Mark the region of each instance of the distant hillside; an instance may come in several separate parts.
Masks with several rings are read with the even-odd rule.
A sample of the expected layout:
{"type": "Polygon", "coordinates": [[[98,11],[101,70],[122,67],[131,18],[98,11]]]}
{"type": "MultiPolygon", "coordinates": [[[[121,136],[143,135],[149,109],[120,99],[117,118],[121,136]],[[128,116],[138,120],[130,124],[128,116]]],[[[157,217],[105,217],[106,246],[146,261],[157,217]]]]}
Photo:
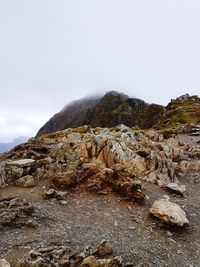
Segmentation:
{"type": "Polygon", "coordinates": [[[191,96],[187,94],[179,97],[175,99],[172,99],[170,103],[167,105],[164,113],[160,120],[157,124],[156,127],[161,129],[165,128],[170,129],[174,129],[181,125],[189,125],[193,123],[197,123],[200,122],[200,99],[197,95],[191,96]]]}
{"type": "Polygon", "coordinates": [[[12,139],[14,140],[10,143],[0,143],[0,153],[6,152],[10,150],[14,147],[20,144],[24,143],[28,141],[29,137],[23,136],[21,136],[15,139],[12,139]]]}
{"type": "Polygon", "coordinates": [[[84,98],[73,102],[66,106],[63,110],[56,114],[41,128],[37,134],[37,137],[41,136],[42,134],[49,133],[65,129],[67,128],[78,127],[82,125],[90,125],[93,127],[101,126],[99,127],[111,127],[115,126],[119,124],[124,124],[130,127],[135,126],[143,128],[149,128],[158,122],[164,111],[164,107],[160,105],[152,104],[148,104],[143,101],[139,99],[134,98],[130,98],[126,95],[115,91],[107,92],[103,97],[93,98],[84,98]]]}

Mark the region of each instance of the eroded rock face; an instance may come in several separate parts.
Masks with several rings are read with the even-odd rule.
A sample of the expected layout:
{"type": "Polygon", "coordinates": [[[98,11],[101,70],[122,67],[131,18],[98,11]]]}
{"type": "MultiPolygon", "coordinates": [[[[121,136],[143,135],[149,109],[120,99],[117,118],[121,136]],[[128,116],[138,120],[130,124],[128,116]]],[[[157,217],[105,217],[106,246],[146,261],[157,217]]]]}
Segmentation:
{"type": "Polygon", "coordinates": [[[6,177],[6,173],[5,168],[4,166],[0,166],[0,188],[5,186],[6,184],[6,179],[7,181],[6,177]]]}
{"type": "MultiPolygon", "coordinates": [[[[81,267],[79,266],[86,267],[121,267],[125,266],[121,258],[119,257],[112,257],[111,247],[109,244],[109,253],[105,253],[108,252],[108,246],[106,250],[101,249],[104,253],[102,255],[110,256],[106,258],[103,257],[99,259],[95,256],[92,247],[90,250],[86,248],[83,252],[79,253],[75,253],[68,247],[64,246],[50,247],[37,250],[33,250],[29,251],[28,255],[23,257],[17,264],[17,267],[32,267],[41,266],[43,267],[56,266],[81,267]]],[[[103,243],[104,249],[105,249],[105,243],[106,242],[101,242],[101,247],[103,243]]]]}
{"type": "Polygon", "coordinates": [[[162,200],[157,200],[155,201],[150,209],[150,211],[153,215],[162,220],[168,223],[177,224],[175,225],[182,226],[186,224],[189,224],[189,222],[184,211],[176,204],[169,201],[165,199],[160,199],[162,200]]]}
{"type": "Polygon", "coordinates": [[[90,256],[85,259],[84,260],[81,265],[81,267],[123,267],[121,258],[117,257],[113,259],[97,259],[93,256],[90,256]]]}
{"type": "Polygon", "coordinates": [[[187,145],[184,145],[174,138],[164,139],[162,134],[158,131],[152,130],[143,131],[139,130],[135,130],[123,125],[112,128],[91,128],[87,126],[80,127],[76,129],[67,129],[63,131],[43,136],[38,139],[30,139],[28,143],[19,146],[13,149],[8,155],[6,160],[2,163],[0,170],[0,185],[3,186],[7,183],[17,184],[22,181],[25,185],[24,178],[32,176],[35,181],[45,178],[56,188],[66,189],[77,186],[83,183],[87,191],[100,191],[109,188],[109,190],[117,191],[123,195],[127,196],[136,200],[141,200],[145,197],[138,182],[142,182],[144,180],[161,185],[166,185],[171,182],[176,182],[180,173],[186,171],[193,163],[193,168],[197,169],[198,161],[194,160],[189,164],[189,155],[192,156],[192,152],[187,145]]]}
{"type": "Polygon", "coordinates": [[[0,227],[10,226],[14,226],[13,225],[18,227],[23,226],[29,226],[34,227],[37,225],[36,221],[32,218],[33,208],[25,200],[17,198],[2,198],[4,199],[0,199],[0,227]]]}

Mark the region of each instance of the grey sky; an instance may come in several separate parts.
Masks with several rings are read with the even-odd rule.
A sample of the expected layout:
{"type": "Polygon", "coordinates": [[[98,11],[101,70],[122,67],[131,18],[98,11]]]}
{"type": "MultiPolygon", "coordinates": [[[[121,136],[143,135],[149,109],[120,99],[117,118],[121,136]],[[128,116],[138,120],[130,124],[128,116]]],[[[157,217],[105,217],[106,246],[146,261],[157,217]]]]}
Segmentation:
{"type": "Polygon", "coordinates": [[[147,101],[165,104],[172,98],[186,93],[199,94],[200,82],[200,39],[199,35],[200,17],[200,4],[199,0],[101,0],[0,0],[0,114],[0,141],[7,141],[12,138],[21,135],[34,135],[40,126],[67,103],[94,91],[119,90],[147,101]]]}

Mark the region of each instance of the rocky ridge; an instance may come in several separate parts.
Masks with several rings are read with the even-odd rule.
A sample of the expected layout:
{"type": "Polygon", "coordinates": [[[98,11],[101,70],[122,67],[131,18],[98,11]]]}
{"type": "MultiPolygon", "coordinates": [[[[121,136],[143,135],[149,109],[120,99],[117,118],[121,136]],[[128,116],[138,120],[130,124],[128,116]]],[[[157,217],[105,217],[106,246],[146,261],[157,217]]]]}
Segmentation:
{"type": "Polygon", "coordinates": [[[174,138],[164,139],[162,134],[154,130],[150,130],[144,131],[140,130],[136,131],[123,125],[112,128],[92,128],[85,126],[74,129],[69,129],[51,134],[45,135],[38,139],[31,139],[28,143],[16,147],[7,155],[7,159],[1,163],[1,186],[11,182],[17,185],[27,179],[33,177],[36,181],[43,178],[48,178],[51,185],[60,188],[65,188],[83,184],[88,191],[99,191],[110,188],[125,194],[131,194],[136,191],[142,198],[141,185],[141,181],[149,181],[161,185],[178,181],[178,177],[188,168],[192,169],[199,168],[199,161],[190,162],[190,159],[198,156],[199,149],[193,149],[174,138]],[[16,159],[25,159],[20,161],[16,159]]]}
{"type": "MultiPolygon", "coordinates": [[[[69,194],[77,191],[81,193],[81,202],[85,195],[87,199],[90,193],[102,196],[114,196],[129,203],[139,203],[140,207],[147,207],[154,216],[158,218],[158,226],[161,222],[182,227],[189,224],[191,217],[185,217],[189,214],[184,212],[184,208],[165,198],[169,190],[173,191],[175,201],[180,198],[184,200],[187,188],[181,183],[188,172],[198,174],[200,167],[200,149],[199,145],[191,146],[175,136],[165,139],[161,131],[153,130],[138,130],[122,125],[110,128],[83,126],[76,128],[72,128],[31,139],[26,143],[16,147],[8,153],[1,155],[0,168],[0,182],[3,192],[11,187],[19,190],[32,190],[26,193],[33,192],[36,187],[42,194],[42,198],[33,205],[26,200],[16,196],[7,198],[2,197],[0,204],[0,213],[4,215],[0,221],[3,231],[7,227],[32,227],[41,234],[41,226],[45,216],[36,208],[41,206],[48,207],[42,202],[47,201],[50,206],[60,210],[68,209],[70,199],[69,194]],[[161,197],[154,197],[159,190],[165,190],[161,197]],[[61,208],[54,206],[60,204],[61,208]],[[148,200],[152,194],[151,201],[148,200]],[[31,184],[33,189],[29,189],[31,184]]],[[[40,266],[99,266],[114,266],[136,266],[137,262],[129,263],[118,258],[102,255],[98,256],[92,252],[86,255],[77,264],[76,260],[80,260],[79,253],[72,257],[72,251],[70,247],[63,246],[61,241],[57,247],[50,248],[43,245],[35,251],[30,250],[22,260],[18,258],[19,266],[36,266],[33,264],[44,264],[40,266]]],[[[59,229],[63,236],[66,223],[64,218],[58,217],[65,222],[59,229]]],[[[120,217],[114,221],[114,228],[119,228],[120,217]]],[[[148,214],[148,220],[154,224],[156,219],[148,214]]],[[[135,231],[138,226],[131,225],[128,230],[135,231]]],[[[171,266],[157,260],[161,264],[155,266],[171,266]]],[[[138,218],[131,214],[133,220],[137,222],[138,218]]],[[[143,208],[139,208],[141,217],[143,208]]],[[[146,222],[143,218],[141,225],[146,222]]],[[[23,191],[23,197],[27,191],[23,191]]],[[[51,207],[48,212],[52,213],[51,207]]],[[[120,255],[119,250],[116,255],[120,255]]],[[[144,266],[154,266],[145,264],[144,266]]],[[[86,206],[79,209],[87,208],[86,206]]]]}
{"type": "Polygon", "coordinates": [[[154,104],[149,104],[139,99],[135,98],[131,98],[124,94],[115,91],[111,91],[106,93],[103,97],[84,98],[77,101],[71,103],[58,113],[53,116],[39,131],[37,134],[37,138],[43,134],[63,130],[67,128],[72,128],[81,126],[85,125],[89,125],[92,127],[111,127],[116,126],[119,124],[124,124],[130,127],[137,126],[143,128],[149,128],[156,124],[162,115],[164,111],[164,107],[160,105],[154,104]]]}

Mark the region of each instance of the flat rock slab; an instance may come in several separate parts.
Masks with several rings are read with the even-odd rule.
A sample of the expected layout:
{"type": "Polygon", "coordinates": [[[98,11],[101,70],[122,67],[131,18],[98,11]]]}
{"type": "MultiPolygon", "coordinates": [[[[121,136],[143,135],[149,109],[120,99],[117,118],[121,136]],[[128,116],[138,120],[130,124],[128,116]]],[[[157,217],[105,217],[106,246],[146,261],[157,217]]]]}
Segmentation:
{"type": "Polygon", "coordinates": [[[7,165],[12,165],[20,167],[28,167],[32,165],[35,161],[36,160],[30,159],[22,159],[13,161],[7,163],[7,165]]]}
{"type": "Polygon", "coordinates": [[[172,223],[179,226],[182,226],[186,224],[189,224],[189,222],[184,211],[181,208],[181,207],[176,204],[164,199],[160,199],[155,201],[150,209],[150,211],[153,215],[162,220],[168,223],[172,223]]]}
{"type": "Polygon", "coordinates": [[[186,186],[184,185],[179,185],[176,183],[168,183],[166,186],[167,189],[177,194],[182,195],[186,192],[186,186]]]}

